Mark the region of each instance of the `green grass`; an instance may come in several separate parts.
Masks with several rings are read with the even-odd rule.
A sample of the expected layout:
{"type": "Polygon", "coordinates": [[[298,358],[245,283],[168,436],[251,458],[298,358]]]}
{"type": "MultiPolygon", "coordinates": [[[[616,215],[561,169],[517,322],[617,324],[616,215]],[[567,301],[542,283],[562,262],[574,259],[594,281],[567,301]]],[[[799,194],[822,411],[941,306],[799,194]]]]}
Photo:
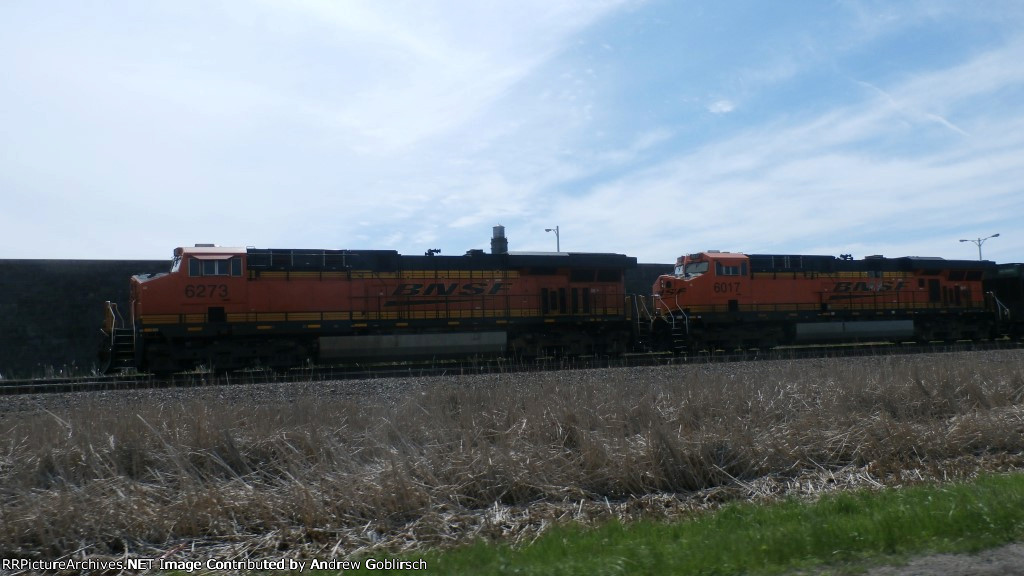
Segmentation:
{"type": "Polygon", "coordinates": [[[530,545],[516,550],[504,545],[480,543],[446,552],[426,554],[429,574],[591,575],[690,574],[694,575],[775,574],[824,565],[852,568],[869,564],[872,558],[898,558],[930,552],[972,552],[1024,538],[1024,475],[986,475],[971,483],[828,495],[813,504],[791,500],[769,505],[735,504],[693,519],[671,524],[646,522],[627,525],[612,523],[590,529],[574,526],[555,528],[530,545]]]}

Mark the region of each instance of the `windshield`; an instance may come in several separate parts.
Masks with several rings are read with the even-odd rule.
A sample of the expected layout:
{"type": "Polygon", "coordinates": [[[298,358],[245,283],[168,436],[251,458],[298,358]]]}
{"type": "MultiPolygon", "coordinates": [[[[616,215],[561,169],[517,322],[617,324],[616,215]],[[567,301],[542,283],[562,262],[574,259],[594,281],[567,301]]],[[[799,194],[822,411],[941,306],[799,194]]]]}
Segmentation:
{"type": "Polygon", "coordinates": [[[171,272],[172,273],[177,272],[180,267],[181,261],[181,256],[175,256],[172,261],[171,272]]]}
{"type": "Polygon", "coordinates": [[[709,264],[706,260],[701,262],[692,262],[685,265],[684,272],[684,276],[693,276],[703,274],[707,272],[709,268],[709,264]]]}

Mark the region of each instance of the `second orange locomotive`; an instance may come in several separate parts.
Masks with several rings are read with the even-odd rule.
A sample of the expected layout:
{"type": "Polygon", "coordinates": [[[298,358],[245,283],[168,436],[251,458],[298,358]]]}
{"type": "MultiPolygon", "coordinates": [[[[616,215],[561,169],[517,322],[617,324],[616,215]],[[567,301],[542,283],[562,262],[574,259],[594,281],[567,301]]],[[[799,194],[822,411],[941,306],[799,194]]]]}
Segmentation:
{"type": "Polygon", "coordinates": [[[682,350],[753,347],[764,348],[783,344],[869,340],[947,340],[984,338],[994,334],[997,318],[983,288],[984,275],[995,267],[992,262],[909,257],[899,258],[868,257],[861,260],[844,257],[805,255],[754,255],[708,251],[679,257],[673,274],[659,277],[653,288],[655,313],[652,327],[658,347],[682,350]]]}

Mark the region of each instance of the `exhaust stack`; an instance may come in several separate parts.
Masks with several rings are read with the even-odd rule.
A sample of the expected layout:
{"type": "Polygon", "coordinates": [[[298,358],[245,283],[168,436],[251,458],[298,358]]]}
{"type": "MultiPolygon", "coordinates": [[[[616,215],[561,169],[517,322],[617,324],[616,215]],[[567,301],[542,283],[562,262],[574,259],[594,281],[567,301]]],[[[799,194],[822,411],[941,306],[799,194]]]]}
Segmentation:
{"type": "Polygon", "coordinates": [[[493,227],[493,233],[491,241],[491,254],[508,254],[508,242],[505,236],[505,227],[499,224],[499,225],[493,227]]]}

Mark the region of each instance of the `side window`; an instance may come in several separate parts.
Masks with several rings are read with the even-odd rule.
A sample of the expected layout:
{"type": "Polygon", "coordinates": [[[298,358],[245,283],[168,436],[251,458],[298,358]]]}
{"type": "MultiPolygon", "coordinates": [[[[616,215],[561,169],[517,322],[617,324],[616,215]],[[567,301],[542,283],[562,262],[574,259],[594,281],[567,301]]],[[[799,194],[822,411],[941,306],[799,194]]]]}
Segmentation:
{"type": "Polygon", "coordinates": [[[742,271],[746,268],[745,263],[742,267],[736,263],[730,264],[724,264],[720,261],[716,261],[716,276],[740,276],[742,271]]]}
{"type": "Polygon", "coordinates": [[[233,257],[229,259],[217,260],[200,260],[192,257],[189,261],[189,276],[195,277],[208,276],[233,276],[237,277],[242,275],[241,257],[233,257]]]}

